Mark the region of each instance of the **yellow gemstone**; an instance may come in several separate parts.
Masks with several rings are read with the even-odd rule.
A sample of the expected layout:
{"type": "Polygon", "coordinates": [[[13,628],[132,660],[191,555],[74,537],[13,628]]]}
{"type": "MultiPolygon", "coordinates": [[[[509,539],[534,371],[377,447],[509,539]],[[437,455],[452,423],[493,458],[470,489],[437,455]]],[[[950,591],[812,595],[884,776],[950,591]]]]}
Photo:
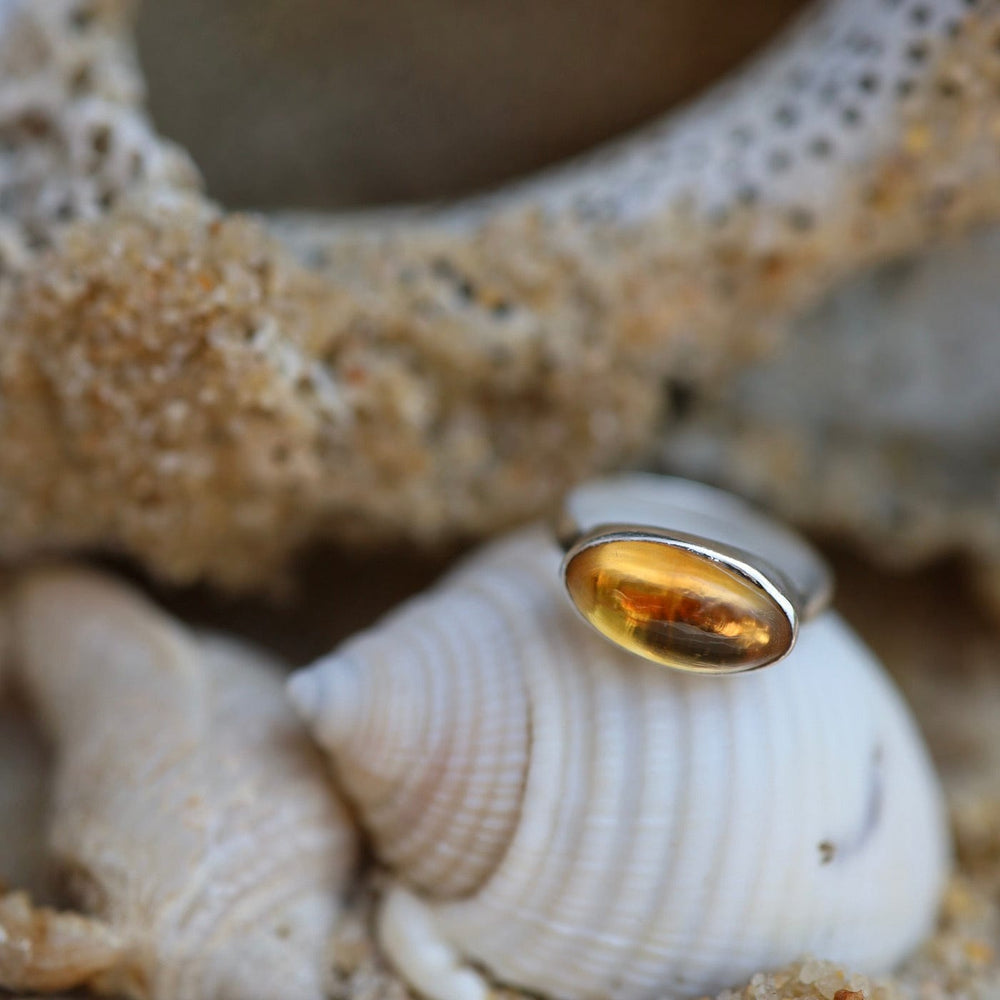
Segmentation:
{"type": "Polygon", "coordinates": [[[697,553],[655,540],[611,539],[588,546],[572,557],[565,571],[569,594],[585,618],[604,635],[633,652],[674,668],[720,672],[749,670],[770,663],[788,651],[793,639],[792,625],[781,607],[764,589],[735,569],[697,553]]]}

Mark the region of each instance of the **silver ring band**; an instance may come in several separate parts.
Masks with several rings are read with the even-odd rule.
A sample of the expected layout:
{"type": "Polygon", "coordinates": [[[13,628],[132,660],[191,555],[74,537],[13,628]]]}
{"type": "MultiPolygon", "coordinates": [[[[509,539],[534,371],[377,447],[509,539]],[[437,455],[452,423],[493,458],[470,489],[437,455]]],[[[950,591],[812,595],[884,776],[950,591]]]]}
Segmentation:
{"type": "Polygon", "coordinates": [[[697,482],[650,474],[632,474],[587,483],[568,494],[556,533],[565,551],[562,572],[571,600],[586,621],[615,643],[670,668],[703,673],[731,673],[761,668],[784,658],[794,645],[800,624],[826,608],[832,597],[832,575],[824,560],[804,539],[731,494],[697,482]]]}

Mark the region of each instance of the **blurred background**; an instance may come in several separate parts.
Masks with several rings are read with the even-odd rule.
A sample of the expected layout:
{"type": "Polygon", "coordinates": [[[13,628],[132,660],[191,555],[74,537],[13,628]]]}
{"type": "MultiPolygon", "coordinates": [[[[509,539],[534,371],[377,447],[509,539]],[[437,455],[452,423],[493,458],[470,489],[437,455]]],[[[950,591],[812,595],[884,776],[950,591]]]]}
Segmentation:
{"type": "Polygon", "coordinates": [[[205,175],[210,193],[229,207],[335,207],[429,198],[467,192],[559,160],[654,117],[724,73],[773,36],[803,4],[802,0],[744,0],[726,8],[693,0],[425,0],[173,0],[141,4],[139,49],[150,89],[150,108],[160,130],[189,149],[205,175]]]}

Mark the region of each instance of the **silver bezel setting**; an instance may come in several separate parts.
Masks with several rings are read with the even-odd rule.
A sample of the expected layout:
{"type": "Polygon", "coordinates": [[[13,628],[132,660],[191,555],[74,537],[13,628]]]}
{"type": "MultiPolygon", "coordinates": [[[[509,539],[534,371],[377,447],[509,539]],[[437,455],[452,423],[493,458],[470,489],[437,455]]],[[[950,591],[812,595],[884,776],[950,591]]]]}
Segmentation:
{"type": "MultiPolygon", "coordinates": [[[[783,651],[769,660],[744,667],[713,667],[708,663],[694,667],[665,664],[651,657],[643,657],[666,668],[688,673],[715,675],[744,673],[770,666],[785,658],[795,645],[798,635],[803,602],[782,572],[755,554],[702,537],[651,526],[612,523],[599,525],[570,537],[569,525],[564,523],[557,531],[565,549],[560,571],[571,603],[579,616],[589,627],[594,628],[578,606],[569,591],[567,580],[567,570],[571,561],[588,548],[620,541],[627,542],[646,541],[685,551],[736,572],[771,598],[788,620],[791,631],[791,640],[783,651]]],[[[617,645],[614,640],[595,628],[605,640],[617,645]]]]}

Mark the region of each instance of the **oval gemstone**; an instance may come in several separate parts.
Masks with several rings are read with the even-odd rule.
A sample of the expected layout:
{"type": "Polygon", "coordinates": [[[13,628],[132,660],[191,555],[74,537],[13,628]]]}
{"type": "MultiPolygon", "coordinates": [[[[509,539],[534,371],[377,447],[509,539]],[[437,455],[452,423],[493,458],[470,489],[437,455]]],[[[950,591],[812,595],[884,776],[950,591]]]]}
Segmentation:
{"type": "Polygon", "coordinates": [[[794,639],[792,625],[782,608],[763,588],[733,567],[667,542],[642,539],[611,539],[584,547],[569,560],[565,578],[571,598],[589,623],[616,643],[648,659],[683,671],[736,672],[763,666],[785,655],[794,639]]]}

